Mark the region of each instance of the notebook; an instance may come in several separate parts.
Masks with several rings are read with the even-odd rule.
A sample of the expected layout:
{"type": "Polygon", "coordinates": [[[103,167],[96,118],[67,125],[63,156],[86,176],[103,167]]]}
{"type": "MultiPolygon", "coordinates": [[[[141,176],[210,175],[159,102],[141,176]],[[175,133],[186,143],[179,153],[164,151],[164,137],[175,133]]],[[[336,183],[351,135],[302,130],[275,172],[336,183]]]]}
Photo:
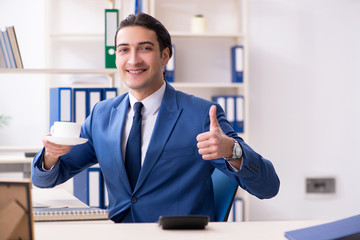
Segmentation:
{"type": "Polygon", "coordinates": [[[108,220],[108,210],[97,208],[88,207],[90,208],[33,208],[33,217],[34,221],[38,222],[53,221],[70,221],[93,220],[108,220]]]}
{"type": "Polygon", "coordinates": [[[336,239],[349,240],[353,240],[360,239],[360,215],[356,215],[351,217],[328,223],[310,227],[291,231],[285,232],[286,237],[291,240],[306,240],[310,239],[323,240],[330,240],[336,239]]]}

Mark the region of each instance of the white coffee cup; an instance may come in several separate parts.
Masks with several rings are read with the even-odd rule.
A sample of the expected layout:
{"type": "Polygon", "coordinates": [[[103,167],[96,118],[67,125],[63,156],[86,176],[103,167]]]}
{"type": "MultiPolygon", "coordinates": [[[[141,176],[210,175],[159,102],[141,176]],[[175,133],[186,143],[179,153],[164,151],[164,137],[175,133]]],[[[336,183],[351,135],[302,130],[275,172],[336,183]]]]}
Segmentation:
{"type": "Polygon", "coordinates": [[[72,122],[54,122],[54,123],[50,130],[51,135],[55,137],[68,138],[78,138],[80,134],[81,128],[81,124],[72,122]]]}

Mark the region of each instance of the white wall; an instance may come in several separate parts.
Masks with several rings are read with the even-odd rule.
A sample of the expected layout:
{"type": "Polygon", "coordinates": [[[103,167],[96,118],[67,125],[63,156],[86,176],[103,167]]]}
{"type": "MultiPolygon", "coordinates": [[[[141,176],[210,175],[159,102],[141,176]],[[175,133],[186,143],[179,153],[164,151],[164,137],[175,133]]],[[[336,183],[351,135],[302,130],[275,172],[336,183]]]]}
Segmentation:
{"type": "Polygon", "coordinates": [[[351,0],[249,0],[250,99],[250,143],[255,149],[274,163],[281,181],[281,187],[278,196],[271,200],[258,200],[251,197],[250,210],[250,220],[316,219],[337,218],[344,217],[360,213],[360,193],[358,187],[360,163],[359,159],[360,117],[360,32],[357,27],[360,22],[360,2],[351,0]],[[337,181],[337,194],[329,196],[306,196],[305,191],[305,177],[335,176],[337,181]]]}
{"type": "MultiPolygon", "coordinates": [[[[46,112],[45,84],[43,75],[28,75],[0,74],[0,115],[10,116],[9,126],[5,128],[0,128],[0,146],[19,146],[36,147],[41,146],[41,138],[46,132],[46,112]]],[[[6,0],[0,2],[0,27],[2,27],[14,25],[22,58],[23,64],[25,68],[44,68],[44,50],[44,4],[43,0],[30,1],[22,0],[10,1],[12,0],[6,0]]]]}

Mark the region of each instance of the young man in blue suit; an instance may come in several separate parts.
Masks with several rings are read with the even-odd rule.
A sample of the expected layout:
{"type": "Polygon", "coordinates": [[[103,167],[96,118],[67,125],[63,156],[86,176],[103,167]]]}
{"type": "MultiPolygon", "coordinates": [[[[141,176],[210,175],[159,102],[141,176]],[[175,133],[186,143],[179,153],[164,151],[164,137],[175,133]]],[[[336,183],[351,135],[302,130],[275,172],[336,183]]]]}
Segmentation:
{"type": "Polygon", "coordinates": [[[81,137],[89,139],[87,143],[71,147],[52,143],[43,138],[44,149],[35,156],[32,171],[32,182],[39,187],[52,187],[66,181],[78,173],[94,164],[99,164],[103,173],[108,192],[109,202],[109,217],[115,222],[156,222],[161,215],[207,215],[214,221],[214,203],[211,176],[214,168],[218,168],[250,193],[261,199],[274,197],[279,189],[279,179],[272,164],[249,147],[232,128],[219,105],[175,90],[169,83],[164,80],[163,70],[171,56],[171,39],[169,33],[159,21],[148,15],[141,13],[123,20],[116,34],[116,64],[120,77],[129,88],[129,92],[118,97],[103,101],[95,105],[90,115],[82,126],[81,137]],[[141,139],[139,144],[131,144],[133,137],[132,125],[138,122],[138,117],[133,118],[135,102],[141,102],[140,119],[141,139]],[[129,164],[135,163],[137,158],[139,162],[139,169],[135,177],[129,164]],[[128,147],[135,148],[139,145],[138,156],[128,154],[128,147]]]}

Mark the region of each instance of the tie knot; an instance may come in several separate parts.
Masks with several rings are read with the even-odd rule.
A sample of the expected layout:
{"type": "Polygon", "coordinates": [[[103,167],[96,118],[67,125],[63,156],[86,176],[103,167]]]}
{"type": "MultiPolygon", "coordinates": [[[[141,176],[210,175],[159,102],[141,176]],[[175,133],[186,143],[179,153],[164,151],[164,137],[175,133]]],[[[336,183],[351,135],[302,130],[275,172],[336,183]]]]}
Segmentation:
{"type": "Polygon", "coordinates": [[[137,114],[141,113],[141,108],[142,110],[143,104],[140,102],[136,102],[134,105],[134,113],[137,114]]]}

